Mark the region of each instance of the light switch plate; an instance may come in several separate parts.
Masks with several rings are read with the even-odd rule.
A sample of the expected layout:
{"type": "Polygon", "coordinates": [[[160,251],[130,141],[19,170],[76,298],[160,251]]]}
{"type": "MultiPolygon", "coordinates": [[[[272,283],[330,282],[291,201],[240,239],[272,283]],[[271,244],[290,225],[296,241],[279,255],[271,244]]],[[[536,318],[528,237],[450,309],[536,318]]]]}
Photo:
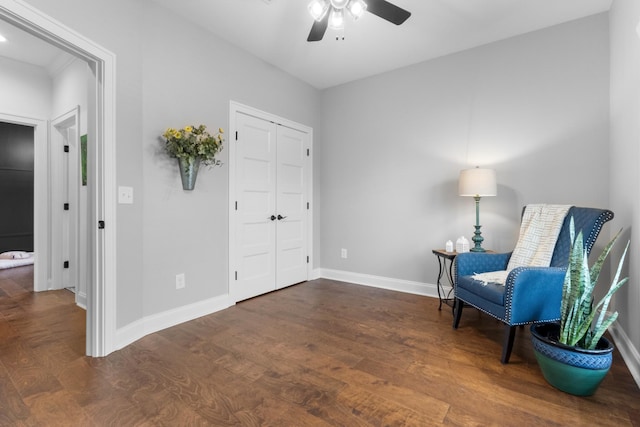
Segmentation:
{"type": "Polygon", "coordinates": [[[133,204],[133,187],[119,186],[118,189],[118,203],[123,204],[133,204]]]}

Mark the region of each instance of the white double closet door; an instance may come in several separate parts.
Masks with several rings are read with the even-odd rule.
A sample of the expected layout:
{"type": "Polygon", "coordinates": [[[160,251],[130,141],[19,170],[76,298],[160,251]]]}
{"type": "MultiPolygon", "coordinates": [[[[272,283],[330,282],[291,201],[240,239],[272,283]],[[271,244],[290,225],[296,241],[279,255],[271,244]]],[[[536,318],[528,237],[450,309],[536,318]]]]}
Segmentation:
{"type": "Polygon", "coordinates": [[[310,137],[309,133],[236,111],[235,119],[237,134],[235,145],[235,192],[237,200],[235,206],[235,277],[231,277],[231,293],[236,302],[308,280],[309,174],[310,166],[310,137]]]}

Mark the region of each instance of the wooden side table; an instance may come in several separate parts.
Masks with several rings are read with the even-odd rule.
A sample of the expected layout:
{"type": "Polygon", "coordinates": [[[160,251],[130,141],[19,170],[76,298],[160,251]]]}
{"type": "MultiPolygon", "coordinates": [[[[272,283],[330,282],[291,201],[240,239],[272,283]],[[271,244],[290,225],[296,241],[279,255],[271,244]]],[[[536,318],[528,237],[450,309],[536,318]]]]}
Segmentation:
{"type": "Polygon", "coordinates": [[[455,298],[451,295],[454,291],[453,268],[453,264],[458,252],[448,252],[443,249],[433,249],[432,252],[437,258],[439,266],[439,269],[437,281],[437,288],[439,300],[439,306],[438,310],[441,310],[442,304],[450,305],[452,308],[452,312],[455,308],[455,298]],[[450,289],[446,292],[445,292],[443,280],[445,276],[449,283],[450,289]],[[449,265],[447,266],[447,260],[449,265]]]}

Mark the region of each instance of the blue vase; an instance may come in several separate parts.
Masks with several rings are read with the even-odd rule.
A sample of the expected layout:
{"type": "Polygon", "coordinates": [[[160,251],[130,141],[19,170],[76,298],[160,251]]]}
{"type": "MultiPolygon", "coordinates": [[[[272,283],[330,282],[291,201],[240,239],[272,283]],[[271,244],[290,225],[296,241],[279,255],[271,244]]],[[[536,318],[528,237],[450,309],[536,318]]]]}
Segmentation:
{"type": "Polygon", "coordinates": [[[535,355],[544,377],[551,385],[562,391],[579,396],[589,396],[593,394],[608,372],[612,363],[612,353],[614,348],[610,341],[603,337],[599,341],[596,349],[590,350],[564,345],[556,341],[559,335],[560,325],[556,323],[544,323],[542,324],[532,324],[531,329],[531,334],[535,355]]]}
{"type": "Polygon", "coordinates": [[[183,189],[190,191],[194,189],[200,163],[200,158],[178,158],[178,162],[180,171],[183,189]]]}

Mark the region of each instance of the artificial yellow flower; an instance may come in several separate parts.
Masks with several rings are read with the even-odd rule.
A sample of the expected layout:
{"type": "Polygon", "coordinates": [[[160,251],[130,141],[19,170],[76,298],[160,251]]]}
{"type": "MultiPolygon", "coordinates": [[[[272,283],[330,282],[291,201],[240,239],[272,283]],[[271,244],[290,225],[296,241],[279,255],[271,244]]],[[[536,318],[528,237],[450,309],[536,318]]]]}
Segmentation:
{"type": "Polygon", "coordinates": [[[164,135],[166,139],[165,146],[166,152],[172,157],[183,159],[199,159],[206,165],[221,165],[220,160],[215,159],[218,152],[223,149],[223,143],[224,139],[222,134],[223,129],[219,127],[219,132],[213,135],[209,134],[206,130],[206,125],[200,125],[198,126],[188,125],[181,128],[169,128],[165,131],[164,135]]]}
{"type": "Polygon", "coordinates": [[[219,130],[219,133],[223,134],[224,132],[223,128],[219,128],[218,132],[219,130]]]}

